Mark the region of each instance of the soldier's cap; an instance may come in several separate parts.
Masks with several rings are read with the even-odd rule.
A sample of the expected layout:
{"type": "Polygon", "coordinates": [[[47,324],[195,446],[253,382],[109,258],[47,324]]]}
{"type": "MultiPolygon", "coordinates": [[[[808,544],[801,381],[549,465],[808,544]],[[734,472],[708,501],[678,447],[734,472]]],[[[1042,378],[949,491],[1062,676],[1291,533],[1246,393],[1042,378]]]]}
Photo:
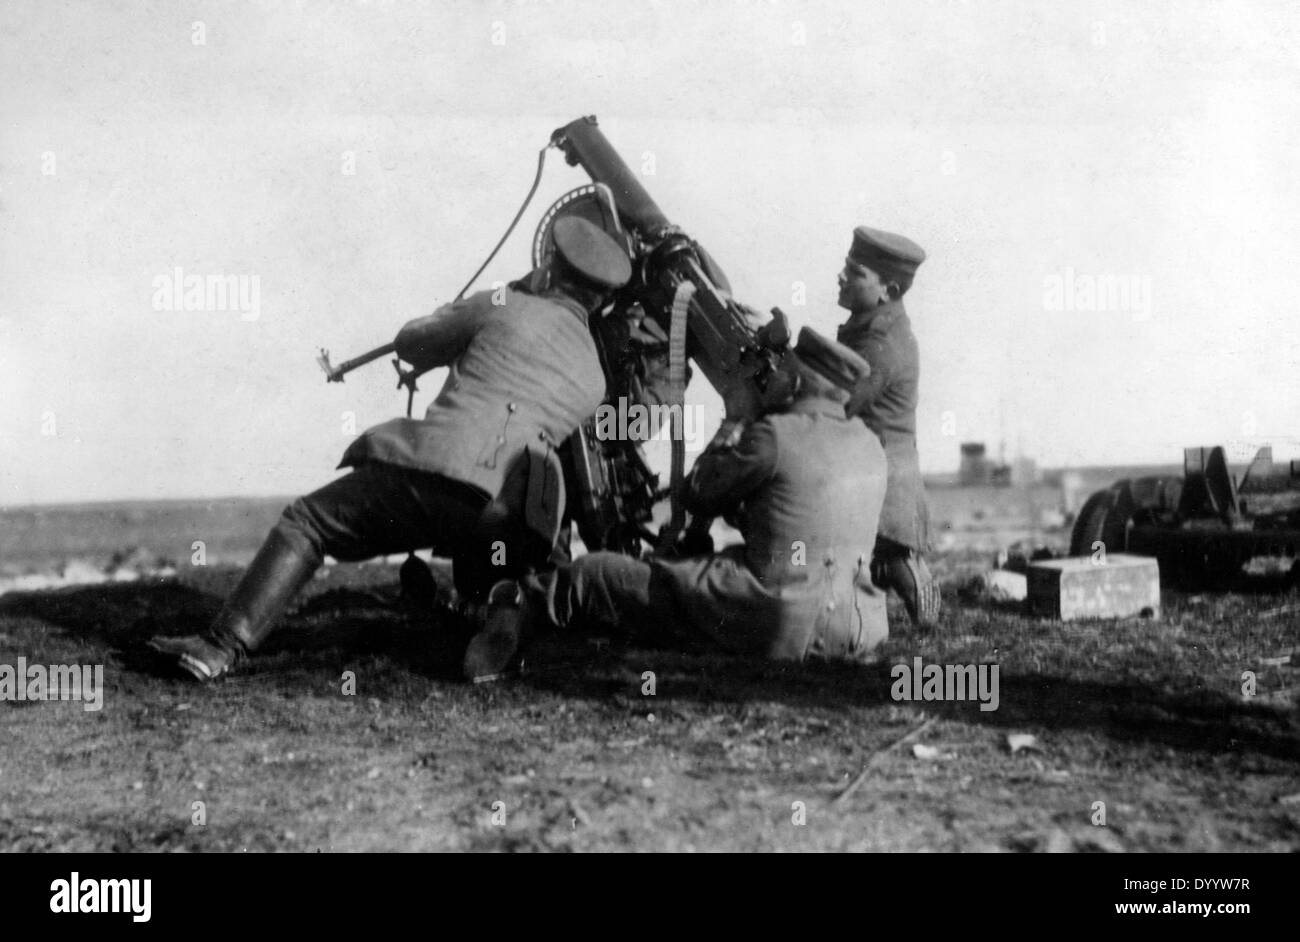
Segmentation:
{"type": "Polygon", "coordinates": [[[856,389],[861,380],[870,375],[871,369],[868,361],[848,347],[823,335],[805,325],[800,330],[794,352],[800,363],[813,370],[837,386],[851,392],[856,389]]]}
{"type": "Polygon", "coordinates": [[[919,266],[926,259],[926,253],[919,245],[904,236],[863,226],[854,229],[853,240],[848,256],[849,260],[865,266],[883,276],[905,276],[909,282],[919,266]]]}
{"type": "Polygon", "coordinates": [[[557,253],[576,273],[595,285],[608,289],[617,289],[627,284],[632,274],[631,263],[625,250],[609,235],[597,226],[579,217],[570,215],[562,217],[553,224],[552,233],[557,253]]]}

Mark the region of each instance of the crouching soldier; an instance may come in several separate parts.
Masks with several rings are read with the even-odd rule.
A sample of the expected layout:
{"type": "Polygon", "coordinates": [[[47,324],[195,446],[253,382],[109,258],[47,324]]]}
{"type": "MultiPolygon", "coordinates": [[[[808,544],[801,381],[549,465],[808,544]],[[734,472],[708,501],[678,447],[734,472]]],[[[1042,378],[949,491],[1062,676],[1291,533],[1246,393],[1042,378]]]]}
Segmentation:
{"type": "MultiPolygon", "coordinates": [[[[706,557],[640,560],[606,552],[592,553],[529,582],[520,622],[528,632],[549,623],[576,632],[614,633],[632,641],[655,644],[704,640],[738,653],[788,661],[814,657],[864,661],[887,635],[885,598],[869,577],[870,559],[885,488],[886,468],[882,446],[865,425],[844,415],[848,396],[836,383],[849,387],[869,368],[856,354],[804,328],[796,348],[767,386],[760,419],[719,435],[697,461],[683,488],[685,507],[697,515],[726,516],[742,533],[745,543],[706,557]]],[[[506,666],[519,638],[503,628],[498,638],[496,667],[506,666]]]]}
{"type": "Polygon", "coordinates": [[[288,506],[214,623],[203,634],[152,639],[150,646],[202,682],[217,679],[262,644],[284,610],[328,554],[345,562],[427,548],[452,558],[456,591],[466,600],[479,602],[489,624],[496,596],[514,613],[515,586],[501,578],[518,574],[519,546],[505,546],[506,568],[493,535],[518,532],[509,519],[520,515],[518,506],[501,506],[502,497],[534,463],[529,456],[564,440],[600,405],[607,385],[587,323],[628,280],[632,271],[626,251],[598,227],[572,217],[555,222],[555,256],[533,289],[478,293],[406,324],[396,338],[397,355],[420,370],[450,366],[446,382],[422,420],[396,419],[370,429],[349,447],[340,465],[352,471],[288,506]]]}
{"type": "Polygon", "coordinates": [[[916,415],[919,375],[918,345],[902,301],[926,252],[906,237],[858,226],[839,281],[839,306],[851,312],[848,321],[838,329],[837,339],[869,361],[871,372],[861,388],[853,394],[848,410],[881,439],[888,462],[888,482],[873,565],[876,583],[899,594],[914,624],[930,627],[938,620],[941,606],[939,587],[925,563],[924,554],[928,548],[928,514],[916,443],[916,415]]]}

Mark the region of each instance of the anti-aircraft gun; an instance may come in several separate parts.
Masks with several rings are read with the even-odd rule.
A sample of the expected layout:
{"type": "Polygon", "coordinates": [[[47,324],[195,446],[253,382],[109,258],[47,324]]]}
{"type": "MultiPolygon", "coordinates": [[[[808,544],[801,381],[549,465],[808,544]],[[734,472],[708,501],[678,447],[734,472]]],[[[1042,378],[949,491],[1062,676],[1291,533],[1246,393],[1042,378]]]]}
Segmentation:
{"type": "MultiPolygon", "coordinates": [[[[638,380],[644,380],[648,358],[666,352],[668,408],[681,421],[687,357],[693,360],[725,402],[756,402],[787,348],[790,333],[783,314],[774,309],[773,319],[760,325],[757,313],[733,300],[726,277],[705,249],[672,224],[602,133],[595,118],[588,116],[554,131],[550,142],[563,151],[569,164],[580,166],[592,178],[594,194],[614,203],[614,231],[622,230],[634,260],[634,278],[614,300],[614,312],[594,326],[614,398],[626,392],[636,399],[638,380]],[[642,325],[669,339],[666,348],[630,343],[619,347],[618,326],[636,320],[639,313],[642,325]],[[735,396],[731,394],[743,383],[753,387],[754,396],[735,396]]],[[[640,460],[636,443],[596,440],[590,421],[570,440],[576,473],[570,495],[578,501],[577,518],[580,534],[588,545],[634,552],[636,538],[646,539],[650,508],[643,500],[645,476],[625,473],[640,460]],[[578,450],[602,455],[603,460],[576,459],[578,450]]],[[[544,262],[552,220],[582,199],[578,195],[572,200],[561,199],[545,217],[534,242],[534,263],[544,262]]],[[[682,512],[674,505],[673,517],[654,541],[661,551],[671,551],[683,529],[682,512]]],[[[673,430],[673,487],[680,481],[684,452],[680,426],[673,430]]],[[[707,532],[708,521],[701,520],[686,531],[688,544],[697,544],[707,532]]],[[[729,414],[726,422],[744,421],[754,416],[729,414]]]]}
{"type": "MultiPolygon", "coordinates": [[[[732,409],[736,403],[757,403],[788,348],[789,330],[784,317],[776,308],[770,321],[733,299],[725,276],[707,252],[667,218],[601,131],[591,115],[557,129],[539,156],[536,190],[547,149],[555,147],[590,176],[592,183],[566,193],[546,211],[533,239],[532,260],[535,271],[547,265],[554,250],[551,234],[557,218],[576,214],[600,226],[628,247],[634,270],[632,281],[615,295],[605,316],[592,319],[591,327],[607,379],[608,402],[618,402],[658,397],[672,417],[672,485],[665,491],[647,465],[638,442],[600,436],[593,416],[560,449],[566,471],[567,506],[588,549],[607,549],[639,555],[646,544],[668,553],[705,544],[709,520],[686,522],[675,495],[683,474],[684,450],[681,423],[688,359],[692,360],[732,409]],[[649,531],[654,505],[666,496],[674,498],[672,517],[658,535],[649,531]],[[662,380],[666,368],[666,383],[651,382],[657,367],[662,380]]],[[[340,381],[351,369],[394,352],[391,343],[334,368],[323,352],[320,361],[329,381],[340,381]]],[[[414,391],[415,376],[395,361],[400,383],[414,391]]],[[[500,249],[527,205],[527,199],[496,249],[500,249]]],[[[725,425],[747,420],[751,415],[727,414],[725,425]]]]}

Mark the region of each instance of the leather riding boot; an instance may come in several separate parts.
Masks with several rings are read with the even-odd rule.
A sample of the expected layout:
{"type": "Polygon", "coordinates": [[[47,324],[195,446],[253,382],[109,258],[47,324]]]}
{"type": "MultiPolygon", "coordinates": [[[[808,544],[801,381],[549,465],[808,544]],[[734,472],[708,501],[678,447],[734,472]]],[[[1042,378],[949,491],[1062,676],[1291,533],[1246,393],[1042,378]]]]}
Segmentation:
{"type": "Polygon", "coordinates": [[[319,557],[305,554],[273,529],[222,610],[204,634],[176,637],[157,637],[148,642],[151,648],[172,660],[202,683],[212,681],[223,675],[260,646],[294,597],[310,579],[320,563],[319,557]]]}
{"type": "Polygon", "coordinates": [[[934,628],[941,612],[942,600],[939,586],[922,557],[914,552],[886,560],[879,568],[883,577],[878,583],[897,592],[903,602],[913,625],[924,628],[934,628]]]}

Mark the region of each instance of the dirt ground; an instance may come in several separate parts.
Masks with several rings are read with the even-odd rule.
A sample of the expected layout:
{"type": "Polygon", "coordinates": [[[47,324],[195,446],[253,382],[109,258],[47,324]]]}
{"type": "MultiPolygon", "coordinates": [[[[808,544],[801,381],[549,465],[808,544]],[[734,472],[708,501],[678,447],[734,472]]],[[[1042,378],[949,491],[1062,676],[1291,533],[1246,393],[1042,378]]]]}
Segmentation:
{"type": "Polygon", "coordinates": [[[937,560],[948,607],[938,632],[918,634],[891,608],[892,635],[876,667],[777,666],[699,652],[671,653],[583,641],[547,640],[531,648],[522,677],[473,687],[456,679],[462,637],[399,603],[392,565],[338,566],[325,570],[262,653],[237,675],[209,689],[158,674],[137,648],[148,635],[192,630],[212,616],[239,574],[237,567],[184,567],[172,578],[0,596],[0,664],[104,664],[105,692],[101,711],[73,702],[0,702],[0,851],[534,850],[1300,851],[1300,732],[1295,699],[1296,670],[1276,661],[1300,646],[1296,589],[1211,595],[1166,589],[1160,620],[1064,624],[1027,616],[964,589],[1008,527],[979,513],[947,528],[937,560]],[[889,668],[919,656],[927,663],[998,663],[999,708],[982,712],[976,703],[895,702],[889,668]],[[1031,746],[1010,751],[1009,735],[1034,736],[1031,746]],[[1244,671],[1256,674],[1255,696],[1242,696],[1244,671]],[[929,721],[917,738],[891,746],[929,721]]]}

